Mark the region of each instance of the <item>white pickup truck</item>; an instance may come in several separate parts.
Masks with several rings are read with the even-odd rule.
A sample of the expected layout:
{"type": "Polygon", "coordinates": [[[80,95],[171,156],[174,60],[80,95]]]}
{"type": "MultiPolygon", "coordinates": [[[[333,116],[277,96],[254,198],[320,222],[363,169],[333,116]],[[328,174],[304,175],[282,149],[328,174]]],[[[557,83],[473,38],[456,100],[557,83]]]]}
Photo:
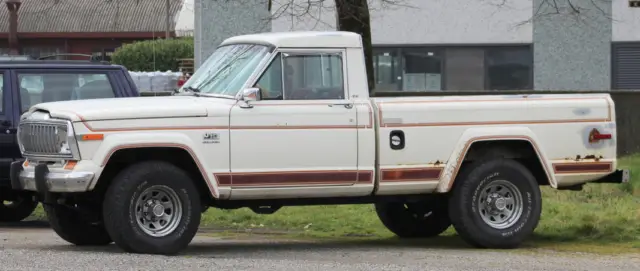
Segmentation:
{"type": "Polygon", "coordinates": [[[66,241],[78,245],[104,245],[114,242],[126,252],[174,255],[189,245],[199,226],[202,212],[209,207],[228,209],[248,207],[257,213],[270,214],[285,205],[374,204],[382,223],[397,236],[408,238],[437,236],[452,225],[462,238],[474,247],[515,248],[535,230],[541,215],[541,186],[577,190],[587,183],[627,183],[630,172],[616,169],[616,132],[614,103],[608,94],[451,96],[441,97],[369,98],[361,37],[347,32],[289,32],[246,35],[226,39],[175,96],[85,100],[37,104],[23,115],[17,136],[26,162],[11,165],[12,188],[38,192],[53,230],[66,241]]]}

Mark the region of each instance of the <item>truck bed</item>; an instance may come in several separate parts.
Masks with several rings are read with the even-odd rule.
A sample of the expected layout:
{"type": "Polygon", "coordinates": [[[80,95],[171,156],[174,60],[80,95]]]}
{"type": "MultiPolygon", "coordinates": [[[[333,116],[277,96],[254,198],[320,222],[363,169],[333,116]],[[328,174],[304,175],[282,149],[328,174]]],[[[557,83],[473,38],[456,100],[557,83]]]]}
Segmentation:
{"type": "Polygon", "coordinates": [[[394,193],[419,189],[425,192],[436,189],[441,192],[448,190],[447,184],[460,166],[462,159],[472,143],[497,139],[525,140],[531,143],[542,161],[546,161],[543,165],[553,187],[570,186],[599,178],[613,171],[615,167],[616,145],[615,138],[615,112],[612,100],[607,94],[560,95],[501,95],[392,98],[372,98],[375,110],[379,152],[377,158],[380,170],[380,181],[379,194],[394,193]],[[394,131],[403,131],[406,144],[403,149],[395,150],[389,146],[389,136],[394,131]],[[590,144],[588,135],[595,128],[601,133],[611,134],[611,139],[590,144]]]}

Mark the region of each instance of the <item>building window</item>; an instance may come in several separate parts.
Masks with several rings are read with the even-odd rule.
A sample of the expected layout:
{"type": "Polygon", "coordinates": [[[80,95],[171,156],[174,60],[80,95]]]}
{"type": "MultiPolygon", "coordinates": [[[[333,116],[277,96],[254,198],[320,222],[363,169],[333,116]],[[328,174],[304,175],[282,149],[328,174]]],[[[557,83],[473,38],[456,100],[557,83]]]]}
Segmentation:
{"type": "Polygon", "coordinates": [[[484,65],[484,50],[477,48],[448,48],[446,51],[445,85],[447,90],[484,90],[484,85],[485,74],[484,65]]]}
{"type": "Polygon", "coordinates": [[[59,47],[37,47],[33,46],[35,47],[26,47],[22,48],[22,50],[21,54],[30,56],[31,58],[36,59],[40,58],[41,57],[47,57],[46,60],[61,60],[66,58],[66,56],[54,56],[52,55],[60,54],[64,53],[64,49],[59,47]],[[49,56],[53,56],[52,57],[48,57],[49,56]]]}
{"type": "Polygon", "coordinates": [[[520,90],[533,88],[532,79],[533,56],[531,46],[492,46],[484,47],[462,46],[453,46],[436,48],[428,47],[400,48],[375,48],[373,56],[374,76],[376,83],[376,91],[455,91],[494,90],[520,90]]]}
{"type": "Polygon", "coordinates": [[[113,54],[115,50],[114,48],[103,48],[99,49],[93,49],[92,52],[92,60],[101,61],[105,61],[110,62],[113,54]]]}
{"type": "Polygon", "coordinates": [[[375,87],[377,91],[394,91],[399,89],[400,85],[399,83],[401,78],[399,70],[399,66],[400,60],[396,49],[381,49],[375,50],[374,48],[373,57],[373,63],[375,83],[375,87]]]}
{"type": "Polygon", "coordinates": [[[441,82],[442,66],[442,62],[440,54],[434,50],[428,49],[406,49],[402,51],[403,60],[402,81],[402,91],[438,91],[442,90],[441,82]]]}
{"type": "Polygon", "coordinates": [[[486,54],[487,74],[487,79],[486,90],[523,90],[532,88],[532,79],[531,77],[533,60],[529,48],[493,48],[487,50],[486,54]]]}

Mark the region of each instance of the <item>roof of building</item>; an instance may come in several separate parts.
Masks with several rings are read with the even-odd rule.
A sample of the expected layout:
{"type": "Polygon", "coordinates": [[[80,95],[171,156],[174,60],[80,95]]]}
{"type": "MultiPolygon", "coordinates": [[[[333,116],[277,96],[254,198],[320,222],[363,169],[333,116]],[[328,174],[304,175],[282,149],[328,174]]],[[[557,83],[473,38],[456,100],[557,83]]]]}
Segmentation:
{"type": "Polygon", "coordinates": [[[344,48],[358,48],[362,47],[362,43],[360,35],[352,32],[340,31],[292,31],[288,32],[270,32],[255,34],[242,35],[229,38],[223,41],[221,45],[243,43],[266,43],[278,47],[287,47],[291,48],[302,47],[344,48]]]}
{"type": "MultiPolygon", "coordinates": [[[[93,32],[165,32],[165,20],[166,16],[165,1],[159,0],[22,0],[22,4],[18,13],[19,18],[18,31],[22,33],[63,32],[80,32],[84,33],[93,32]]],[[[177,15],[183,7],[184,0],[170,0],[171,24],[171,31],[175,29],[177,15]]],[[[0,8],[0,33],[9,31],[9,12],[4,3],[0,8]]]]}

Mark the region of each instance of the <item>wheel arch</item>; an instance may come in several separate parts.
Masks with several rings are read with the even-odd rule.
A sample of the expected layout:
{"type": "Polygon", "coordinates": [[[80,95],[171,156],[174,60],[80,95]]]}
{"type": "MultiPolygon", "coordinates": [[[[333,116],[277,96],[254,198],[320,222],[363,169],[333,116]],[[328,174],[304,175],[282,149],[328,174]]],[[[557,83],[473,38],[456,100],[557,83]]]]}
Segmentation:
{"type": "Polygon", "coordinates": [[[103,169],[101,173],[92,184],[91,189],[99,192],[109,186],[111,179],[124,168],[137,162],[152,160],[159,160],[169,162],[179,167],[189,174],[194,181],[197,188],[201,191],[207,191],[210,193],[201,193],[205,200],[214,200],[218,198],[219,192],[215,182],[209,178],[205,167],[191,147],[185,144],[165,142],[167,143],[153,142],[155,143],[139,143],[118,145],[111,148],[100,162],[100,165],[103,169]]]}
{"type": "Polygon", "coordinates": [[[526,129],[527,133],[522,131],[518,133],[498,133],[484,134],[474,133],[461,139],[445,168],[443,176],[439,183],[436,192],[445,193],[451,191],[458,175],[463,167],[470,162],[491,157],[503,157],[516,159],[524,163],[527,168],[535,175],[540,185],[549,185],[556,188],[557,184],[549,163],[530,130],[526,129]],[[529,155],[518,152],[524,149],[529,155]]]}

